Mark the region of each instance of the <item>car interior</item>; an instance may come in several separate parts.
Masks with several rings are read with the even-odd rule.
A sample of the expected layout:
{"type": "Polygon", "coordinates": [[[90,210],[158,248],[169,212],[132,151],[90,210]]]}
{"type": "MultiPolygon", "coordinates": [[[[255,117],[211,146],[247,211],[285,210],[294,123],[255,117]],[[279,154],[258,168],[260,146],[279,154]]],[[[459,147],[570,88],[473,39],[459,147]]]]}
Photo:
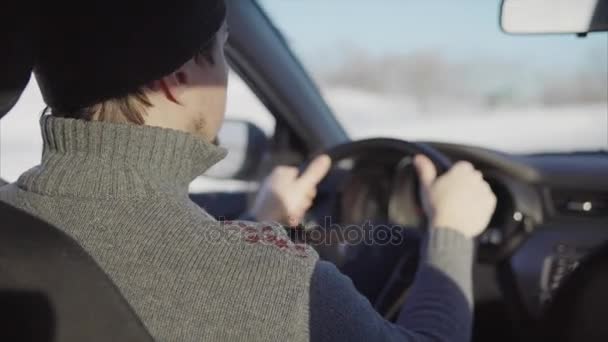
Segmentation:
{"type": "MultiPolygon", "coordinates": [[[[277,121],[274,136],[267,140],[254,125],[248,125],[248,152],[242,167],[232,178],[246,180],[266,174],[273,165],[283,164],[303,166],[318,153],[329,153],[335,166],[319,187],[319,194],[303,225],[289,230],[293,239],[302,241],[316,229],[321,233],[321,241],[308,240],[322,258],[336,264],[384,317],[395,321],[415,274],[421,227],[425,221],[418,198],[418,184],[411,157],[420,153],[429,156],[440,172],[447,170],[454,161],[466,160],[482,171],[497,197],[497,207],[488,229],[478,238],[477,260],[474,266],[475,315],[473,341],[608,341],[608,325],[602,324],[608,312],[608,180],[608,156],[604,153],[581,153],[517,155],[477,146],[428,141],[409,141],[385,138],[352,140],[336,118],[317,86],[280,31],[255,0],[227,0],[231,33],[226,53],[232,69],[242,78],[277,121]],[[398,246],[348,244],[347,238],[329,243],[324,238],[333,229],[340,230],[350,224],[359,224],[370,219],[374,222],[405,227],[402,241],[398,246]],[[329,216],[332,221],[319,223],[329,216]]],[[[153,341],[151,336],[112,282],[82,247],[58,229],[0,202],[0,291],[1,341],[153,341]]],[[[253,194],[245,191],[192,193],[192,200],[205,208],[216,218],[239,219],[253,194]]],[[[0,65],[11,65],[0,78],[0,118],[12,108],[30,78],[29,71],[20,68],[24,63],[10,54],[1,54],[0,65]]],[[[588,32],[608,30],[608,1],[598,1],[592,25],[574,33],[585,36],[588,32]]],[[[14,49],[21,48],[19,39],[6,43],[14,49]]]]}

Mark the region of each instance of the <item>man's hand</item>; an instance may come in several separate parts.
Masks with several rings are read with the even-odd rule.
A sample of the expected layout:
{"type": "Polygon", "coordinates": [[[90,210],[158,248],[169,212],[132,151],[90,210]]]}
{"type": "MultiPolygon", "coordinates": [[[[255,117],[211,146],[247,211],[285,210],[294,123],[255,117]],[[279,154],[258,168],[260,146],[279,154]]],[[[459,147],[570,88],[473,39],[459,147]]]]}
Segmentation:
{"type": "Polygon", "coordinates": [[[421,195],[424,209],[427,214],[431,227],[453,229],[460,232],[466,236],[472,238],[482,233],[488,225],[496,206],[496,198],[489,185],[484,180],[481,173],[475,169],[472,164],[465,162],[458,162],[447,172],[438,178],[434,164],[425,156],[419,154],[414,161],[421,183],[421,195]]]}
{"type": "Polygon", "coordinates": [[[299,170],[295,167],[281,166],[276,167],[269,176],[265,179],[255,200],[251,213],[258,221],[277,222],[285,225],[296,226],[301,222],[306,212],[311,206],[316,195],[318,183],[325,177],[331,166],[331,159],[326,155],[322,155],[313,160],[306,170],[298,177],[299,170]]]}

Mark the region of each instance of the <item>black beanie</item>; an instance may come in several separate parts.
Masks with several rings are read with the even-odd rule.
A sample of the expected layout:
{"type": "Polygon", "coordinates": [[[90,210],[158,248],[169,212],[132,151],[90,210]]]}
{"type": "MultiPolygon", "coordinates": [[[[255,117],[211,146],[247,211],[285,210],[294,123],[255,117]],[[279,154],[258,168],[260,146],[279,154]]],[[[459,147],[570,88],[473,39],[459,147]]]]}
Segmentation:
{"type": "Polygon", "coordinates": [[[195,55],[200,48],[214,38],[226,16],[225,0],[86,0],[78,1],[57,0],[53,1],[41,1],[42,5],[37,10],[37,37],[34,69],[44,100],[51,108],[61,111],[76,110],[109,99],[127,94],[174,71],[195,55]]]}

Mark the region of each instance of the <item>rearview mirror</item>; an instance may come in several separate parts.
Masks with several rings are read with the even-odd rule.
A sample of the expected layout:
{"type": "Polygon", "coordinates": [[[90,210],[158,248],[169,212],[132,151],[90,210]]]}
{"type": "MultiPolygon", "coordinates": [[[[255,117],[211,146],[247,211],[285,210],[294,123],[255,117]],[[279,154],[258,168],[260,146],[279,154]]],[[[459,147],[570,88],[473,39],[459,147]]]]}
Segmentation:
{"type": "Polygon", "coordinates": [[[501,27],[506,33],[521,34],[570,33],[584,35],[591,31],[608,31],[608,0],[503,0],[500,17],[501,27]]]}
{"type": "Polygon", "coordinates": [[[228,150],[228,156],[223,160],[211,168],[205,175],[212,178],[242,180],[250,181],[257,177],[260,166],[266,154],[268,147],[268,138],[262,129],[250,122],[239,120],[226,120],[223,125],[218,135],[218,141],[220,145],[228,150]]]}

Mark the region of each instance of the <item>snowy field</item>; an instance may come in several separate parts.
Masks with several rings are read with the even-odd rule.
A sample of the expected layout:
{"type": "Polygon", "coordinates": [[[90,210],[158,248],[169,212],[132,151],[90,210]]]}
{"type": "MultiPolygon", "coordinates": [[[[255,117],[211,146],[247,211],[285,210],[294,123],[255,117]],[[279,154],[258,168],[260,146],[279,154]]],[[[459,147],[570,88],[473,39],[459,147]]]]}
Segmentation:
{"type": "Polygon", "coordinates": [[[331,89],[325,95],[339,119],[353,138],[384,136],[413,140],[423,140],[471,144],[513,153],[588,151],[608,148],[608,104],[599,104],[553,108],[532,107],[505,109],[479,109],[471,113],[471,106],[452,104],[443,104],[433,110],[434,114],[416,115],[416,106],[411,101],[366,93],[348,89],[331,89]]]}
{"type": "MultiPolygon", "coordinates": [[[[471,144],[516,153],[549,152],[608,149],[608,107],[601,104],[582,107],[562,107],[558,109],[534,108],[518,109],[478,110],[472,113],[471,109],[452,104],[445,104],[433,110],[433,115],[418,115],[413,101],[393,96],[385,96],[348,89],[333,88],[325,90],[325,96],[350,135],[354,138],[381,136],[415,140],[428,140],[471,144]]],[[[0,176],[5,180],[14,181],[20,173],[38,163],[41,152],[41,141],[38,121],[44,106],[36,84],[32,81],[16,107],[0,123],[0,176]]],[[[274,126],[274,120],[238,77],[232,77],[227,112],[229,118],[246,119],[255,123],[270,135],[274,126]]],[[[202,191],[209,182],[199,182],[197,189],[202,191]]]]}

